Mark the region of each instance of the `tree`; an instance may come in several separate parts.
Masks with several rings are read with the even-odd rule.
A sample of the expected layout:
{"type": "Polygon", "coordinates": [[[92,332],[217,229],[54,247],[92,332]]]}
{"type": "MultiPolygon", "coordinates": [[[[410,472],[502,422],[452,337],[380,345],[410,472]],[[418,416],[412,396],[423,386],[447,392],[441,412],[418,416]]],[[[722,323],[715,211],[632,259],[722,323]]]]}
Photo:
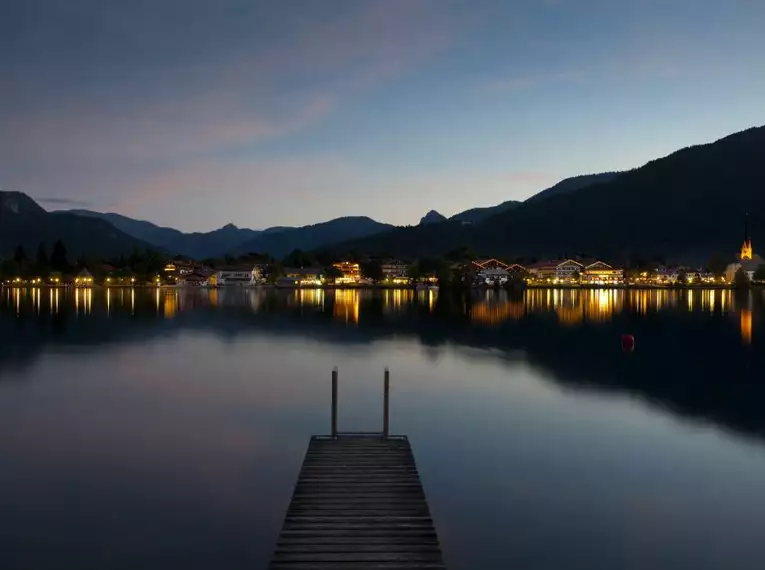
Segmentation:
{"type": "Polygon", "coordinates": [[[13,260],[21,267],[25,264],[28,259],[24,250],[23,246],[19,244],[15,249],[14,256],[13,260]]]}
{"type": "Polygon", "coordinates": [[[744,268],[739,268],[735,274],[733,283],[736,288],[749,288],[751,283],[750,282],[748,274],[742,269],[744,268]]]}
{"type": "Polygon", "coordinates": [[[682,270],[679,270],[676,283],[679,285],[685,285],[687,282],[687,275],[686,271],[681,269],[682,270]]]}
{"type": "Polygon", "coordinates": [[[300,249],[295,249],[283,259],[282,263],[284,266],[297,267],[307,267],[315,264],[315,258],[311,254],[304,252],[300,249]]]}
{"type": "Polygon", "coordinates": [[[271,263],[266,266],[265,272],[265,278],[267,283],[271,284],[275,284],[284,274],[281,264],[277,263],[271,263]]]}
{"type": "Polygon", "coordinates": [[[341,270],[333,265],[329,265],[324,272],[324,277],[333,282],[337,279],[343,277],[343,274],[341,270]]]}
{"type": "Polygon", "coordinates": [[[728,264],[724,259],[718,256],[714,256],[708,263],[708,270],[716,277],[720,277],[724,275],[728,264]]]}
{"type": "Polygon", "coordinates": [[[384,277],[384,275],[381,262],[378,260],[372,260],[361,264],[361,273],[363,277],[373,280],[375,282],[381,281],[384,277]]]}
{"type": "Polygon", "coordinates": [[[67,257],[67,251],[61,239],[54,244],[50,260],[50,265],[54,271],[62,272],[63,273],[69,271],[69,265],[67,257]]]}
{"type": "Polygon", "coordinates": [[[12,259],[4,259],[0,264],[0,278],[4,280],[10,280],[15,278],[19,276],[20,269],[17,263],[12,259]]]}
{"type": "Polygon", "coordinates": [[[407,276],[414,281],[418,280],[423,276],[422,271],[418,263],[414,263],[409,265],[407,269],[407,276]]]}
{"type": "Polygon", "coordinates": [[[765,281],[765,264],[760,264],[757,268],[754,274],[754,279],[758,281],[765,281]]]}
{"type": "Polygon", "coordinates": [[[49,270],[49,263],[45,246],[44,242],[40,242],[38,246],[35,268],[37,273],[40,275],[46,275],[49,270]]]}

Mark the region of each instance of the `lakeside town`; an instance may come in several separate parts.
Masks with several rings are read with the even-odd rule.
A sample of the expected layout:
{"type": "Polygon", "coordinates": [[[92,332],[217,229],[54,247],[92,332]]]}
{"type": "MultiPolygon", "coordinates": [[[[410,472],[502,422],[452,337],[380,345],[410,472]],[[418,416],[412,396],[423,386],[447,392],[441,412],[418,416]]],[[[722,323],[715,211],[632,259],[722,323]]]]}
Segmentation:
{"type": "Polygon", "coordinates": [[[195,261],[178,256],[169,260],[154,252],[138,253],[106,263],[81,260],[74,266],[67,264],[65,247],[58,241],[49,260],[41,243],[35,262],[29,261],[21,248],[17,248],[14,259],[0,261],[0,282],[3,286],[106,287],[130,286],[175,287],[226,287],[335,288],[372,287],[432,289],[443,287],[488,288],[559,287],[731,287],[765,283],[765,260],[754,252],[752,242],[746,230],[743,244],[734,259],[711,262],[709,268],[644,262],[623,267],[595,258],[574,258],[540,261],[524,264],[494,259],[446,259],[409,261],[398,259],[340,259],[321,264],[310,255],[296,250],[280,263],[267,256],[259,256],[255,259],[195,261]]]}

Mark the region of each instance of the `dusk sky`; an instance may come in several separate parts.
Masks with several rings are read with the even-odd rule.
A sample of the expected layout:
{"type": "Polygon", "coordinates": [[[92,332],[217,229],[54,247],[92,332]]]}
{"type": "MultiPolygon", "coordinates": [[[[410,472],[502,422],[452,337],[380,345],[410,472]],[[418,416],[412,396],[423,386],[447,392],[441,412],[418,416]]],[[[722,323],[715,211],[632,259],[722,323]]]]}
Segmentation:
{"type": "Polygon", "coordinates": [[[120,213],[188,231],[207,231],[231,222],[242,227],[309,224],[345,215],[365,215],[394,224],[414,224],[432,207],[447,216],[468,208],[525,198],[570,175],[632,168],[684,146],[707,142],[765,121],[765,3],[761,0],[460,0],[304,0],[259,2],[251,0],[0,0],[0,189],[24,191],[49,209],[80,207],[120,213]]]}

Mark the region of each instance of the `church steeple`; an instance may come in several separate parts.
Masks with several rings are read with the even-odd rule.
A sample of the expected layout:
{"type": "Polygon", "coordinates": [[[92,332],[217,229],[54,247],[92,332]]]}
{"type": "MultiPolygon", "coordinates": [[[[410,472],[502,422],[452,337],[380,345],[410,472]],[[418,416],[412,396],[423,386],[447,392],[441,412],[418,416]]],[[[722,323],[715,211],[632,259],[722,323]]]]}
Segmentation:
{"type": "Polygon", "coordinates": [[[744,242],[742,246],[740,256],[741,260],[751,260],[753,256],[753,249],[751,240],[749,236],[748,229],[748,213],[745,218],[745,231],[744,242]]]}

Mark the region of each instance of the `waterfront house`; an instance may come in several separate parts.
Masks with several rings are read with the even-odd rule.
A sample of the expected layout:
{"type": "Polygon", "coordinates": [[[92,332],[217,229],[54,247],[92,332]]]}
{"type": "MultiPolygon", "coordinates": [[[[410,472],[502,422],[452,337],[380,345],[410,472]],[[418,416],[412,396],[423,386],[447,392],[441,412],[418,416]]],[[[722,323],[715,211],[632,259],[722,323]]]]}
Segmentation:
{"type": "Polygon", "coordinates": [[[332,265],[342,273],[342,277],[337,278],[335,282],[339,284],[344,284],[359,283],[361,277],[360,266],[358,263],[347,261],[341,261],[332,265]]]}
{"type": "Polygon", "coordinates": [[[510,276],[509,265],[493,258],[491,259],[481,259],[472,262],[474,270],[476,274],[476,283],[492,286],[496,284],[503,285],[509,280],[510,276]]]}
{"type": "Polygon", "coordinates": [[[80,287],[89,287],[93,285],[93,277],[89,271],[84,267],[77,275],[74,280],[75,286],[80,287]]]}
{"type": "Polygon", "coordinates": [[[304,287],[319,286],[323,284],[323,275],[324,269],[321,267],[303,267],[299,268],[293,267],[284,267],[284,276],[277,280],[276,286],[295,287],[304,287]]]}
{"type": "Polygon", "coordinates": [[[251,266],[229,266],[216,268],[215,272],[208,278],[208,284],[215,286],[247,286],[256,284],[261,282],[261,271],[259,266],[251,266]]]}
{"type": "Polygon", "coordinates": [[[676,283],[679,277],[680,273],[680,269],[676,267],[672,267],[660,266],[656,271],[654,278],[654,283],[662,285],[668,285],[676,283]]]}
{"type": "Polygon", "coordinates": [[[543,281],[555,283],[578,282],[584,268],[584,264],[572,259],[554,260],[538,262],[529,266],[528,270],[533,279],[537,281],[543,281]]]}
{"type": "Polygon", "coordinates": [[[207,285],[208,281],[208,276],[195,272],[191,272],[193,273],[188,273],[178,276],[177,281],[178,286],[194,286],[198,287],[207,285]]]}
{"type": "Polygon", "coordinates": [[[624,270],[620,268],[616,268],[602,261],[595,261],[584,266],[581,276],[582,283],[586,284],[613,285],[622,284],[624,281],[624,270]]]}
{"type": "Polygon", "coordinates": [[[407,278],[408,271],[408,267],[406,263],[400,260],[394,259],[389,259],[381,262],[381,269],[384,279],[394,281],[397,279],[407,278]]]}

